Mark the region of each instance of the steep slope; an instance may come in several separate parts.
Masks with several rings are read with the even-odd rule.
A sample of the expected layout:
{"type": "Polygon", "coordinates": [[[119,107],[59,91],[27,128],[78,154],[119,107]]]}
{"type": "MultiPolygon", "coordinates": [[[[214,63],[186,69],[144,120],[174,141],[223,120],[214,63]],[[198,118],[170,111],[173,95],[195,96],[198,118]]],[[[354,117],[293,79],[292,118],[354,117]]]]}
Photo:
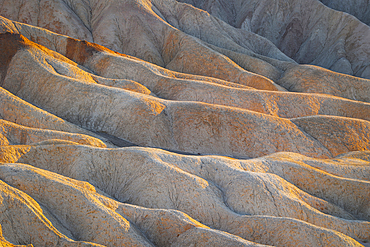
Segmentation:
{"type": "MultiPolygon", "coordinates": [[[[370,50],[370,45],[364,40],[369,40],[370,36],[370,27],[364,24],[357,19],[350,15],[333,10],[324,6],[319,0],[291,0],[287,1],[283,0],[275,1],[272,5],[270,1],[259,1],[251,0],[245,1],[235,0],[229,1],[223,0],[211,1],[181,0],[181,2],[189,3],[202,9],[236,27],[244,29],[260,35],[266,38],[276,45],[279,49],[299,63],[318,65],[335,71],[365,78],[370,78],[370,63],[368,59],[370,50]]],[[[358,11],[367,11],[368,5],[367,1],[337,1],[336,5],[345,5],[358,11]],[[360,8],[361,3],[365,4],[365,8],[360,8]]]]}
{"type": "MultiPolygon", "coordinates": [[[[255,157],[279,151],[290,151],[316,157],[332,157],[329,151],[340,154],[324,143],[329,143],[326,137],[320,142],[308,135],[289,120],[278,117],[279,107],[275,107],[277,100],[271,100],[262,103],[264,107],[252,106],[258,102],[250,100],[251,107],[231,104],[219,102],[225,106],[184,101],[170,101],[124,89],[99,84],[91,74],[81,69],[77,64],[58,53],[30,41],[20,34],[3,33],[2,38],[2,48],[10,50],[7,46],[11,42],[14,53],[5,58],[2,87],[26,100],[51,112],[71,122],[93,131],[104,132],[127,140],[136,144],[194,153],[215,153],[243,157],[255,157]],[[260,112],[273,114],[271,116],[250,111],[256,109],[260,112]],[[262,126],[256,133],[256,126],[262,126]]],[[[172,88],[167,85],[159,84],[158,80],[164,79],[171,82],[171,77],[176,80],[181,74],[171,76],[170,71],[153,67],[145,62],[111,52],[90,48],[90,54],[83,56],[89,44],[74,42],[75,50],[73,58],[86,68],[104,77],[127,78],[133,65],[137,72],[140,67],[144,72],[128,79],[140,79],[155,94],[165,95],[166,88],[172,88]],[[155,72],[158,79],[156,84],[146,82],[145,72],[155,72]],[[125,68],[117,71],[116,67],[125,68]]],[[[336,115],[332,107],[320,106],[320,102],[312,105],[312,101],[319,101],[318,96],[308,96],[300,96],[310,107],[300,106],[305,109],[311,108],[311,114],[325,113],[325,110],[317,110],[328,108],[327,113],[336,115]]],[[[233,88],[215,85],[198,81],[186,82],[194,86],[205,86],[219,93],[220,97],[224,94],[225,90],[234,91],[242,97],[246,98],[242,89],[233,88]]],[[[346,104],[359,107],[357,117],[367,119],[368,105],[341,100],[346,104]]],[[[349,151],[366,150],[369,144],[367,137],[359,133],[359,145],[349,151]]],[[[286,117],[311,115],[297,111],[295,116],[289,108],[284,111],[292,113],[286,117]]],[[[342,116],[353,116],[353,107],[349,107],[348,113],[343,114],[343,109],[338,110],[342,116]]],[[[257,97],[264,97],[253,90],[248,90],[257,97]]],[[[280,93],[282,98],[290,98],[286,93],[280,93]]],[[[213,103],[217,103],[212,97],[216,94],[211,94],[209,98],[213,103]]],[[[344,137],[338,136],[338,142],[342,142],[344,137]]],[[[242,104],[248,104],[245,100],[239,99],[242,104]]],[[[356,133],[362,129],[352,129],[356,133]]],[[[69,41],[69,50],[73,47],[69,41]]],[[[181,95],[187,95],[180,89],[181,95]]],[[[343,127],[334,131],[343,131],[343,127]]],[[[183,100],[193,100],[189,97],[183,100]]],[[[270,95],[275,98],[279,95],[270,95]]],[[[281,103],[282,106],[290,104],[281,103]]],[[[339,103],[333,103],[337,107],[339,103]]]]}
{"type": "MultiPolygon", "coordinates": [[[[210,76],[247,85],[251,84],[261,89],[277,90],[279,88],[273,82],[265,77],[244,70],[228,58],[209,48],[193,37],[187,35],[162,20],[152,9],[153,4],[145,1],[104,1],[84,3],[74,1],[69,4],[63,1],[37,1],[29,1],[34,6],[38,6],[38,9],[23,8],[21,3],[14,4],[13,1],[3,1],[1,14],[13,20],[18,20],[52,30],[58,33],[65,34],[75,38],[93,41],[116,51],[139,57],[145,60],[162,66],[166,66],[173,70],[194,74],[210,76]],[[75,26],[76,13],[84,16],[91,13],[90,21],[91,30],[80,28],[80,32],[74,31],[70,32],[68,26],[74,26],[73,31],[79,25],[75,26]],[[213,66],[212,62],[207,66],[201,67],[193,65],[207,62],[210,58],[219,66],[213,66]],[[59,10],[50,12],[58,16],[38,13],[49,9],[59,10]],[[73,13],[73,9],[82,4],[87,7],[73,13]],[[24,21],[20,15],[32,16],[24,21]],[[21,11],[17,14],[12,11],[16,9],[21,11]],[[72,19],[66,17],[74,13],[72,19]],[[151,23],[150,27],[146,23],[151,23]]],[[[274,53],[281,53],[271,44],[271,49],[275,48],[274,53]]]]}
{"type": "Polygon", "coordinates": [[[356,17],[361,21],[368,25],[370,25],[370,13],[369,2],[366,0],[361,0],[353,2],[354,1],[342,1],[324,0],[320,0],[322,3],[331,8],[348,13],[356,17]]]}
{"type": "MultiPolygon", "coordinates": [[[[267,8],[275,8],[267,2],[259,2],[258,8],[253,3],[245,2],[241,3],[216,1],[211,4],[194,4],[205,9],[219,18],[234,16],[242,21],[246,18],[246,14],[254,11],[252,7],[256,8],[254,29],[245,29],[235,28],[199,9],[173,0],[149,1],[134,0],[126,1],[93,1],[33,0],[26,3],[3,0],[0,13],[6,17],[47,28],[53,31],[76,38],[95,42],[116,51],[137,57],[175,71],[213,77],[261,89],[274,90],[284,90],[275,83],[284,75],[286,70],[302,70],[313,78],[319,73],[327,73],[316,67],[299,66],[279,50],[276,45],[285,52],[296,49],[287,53],[301,55],[301,58],[294,58],[300,63],[309,63],[322,66],[337,71],[367,78],[369,63],[367,59],[369,55],[369,44],[362,40],[368,40],[369,28],[357,20],[328,9],[316,0],[305,2],[291,0],[286,6],[278,2],[275,11],[267,8]],[[293,35],[285,35],[282,42],[281,36],[294,20],[299,20],[302,27],[311,23],[317,26],[304,28],[305,36],[297,39],[294,31],[288,29],[293,35]],[[286,20],[274,20],[275,16],[287,16],[286,20]],[[329,23],[341,23],[336,30],[332,30],[334,26],[329,23]],[[343,21],[329,21],[325,19],[342,18],[343,21]],[[304,13],[308,13],[301,19],[293,17],[304,13]],[[274,35],[274,39],[265,35],[265,31],[274,35]],[[314,37],[323,37],[328,37],[323,41],[314,37]],[[260,24],[258,20],[271,20],[260,24]],[[49,9],[51,14],[41,14],[49,9]],[[277,13],[266,17],[266,13],[277,13]],[[25,7],[31,3],[33,7],[25,7]],[[197,66],[201,64],[207,64],[207,66],[197,66]],[[267,23],[277,23],[272,26],[267,23]],[[320,30],[324,26],[328,29],[320,30]],[[198,20],[195,25],[193,20],[198,20]],[[313,7],[314,11],[308,11],[313,7]],[[320,12],[317,16],[315,11],[320,12]],[[270,41],[262,36],[266,36],[270,41]]],[[[355,85],[360,81],[356,78],[341,76],[339,82],[333,78],[330,71],[327,81],[329,85],[321,88],[315,79],[301,81],[299,75],[289,74],[289,80],[294,80],[299,87],[289,87],[291,91],[313,92],[306,87],[312,87],[319,92],[357,100],[369,101],[369,80],[361,80],[361,91],[355,85]],[[346,88],[350,92],[357,91],[355,95],[341,92],[346,88]]],[[[34,41],[53,49],[47,45],[51,41],[45,40],[27,29],[29,35],[22,34],[34,41]]],[[[285,88],[285,80],[278,83],[285,88]]]]}
{"type": "Polygon", "coordinates": [[[332,10],[315,0],[263,1],[245,1],[103,0],[42,0],[16,1],[0,0],[0,29],[0,245],[10,246],[287,246],[361,246],[370,242],[370,80],[353,76],[367,77],[369,62],[369,28],[351,15],[332,10]]]}

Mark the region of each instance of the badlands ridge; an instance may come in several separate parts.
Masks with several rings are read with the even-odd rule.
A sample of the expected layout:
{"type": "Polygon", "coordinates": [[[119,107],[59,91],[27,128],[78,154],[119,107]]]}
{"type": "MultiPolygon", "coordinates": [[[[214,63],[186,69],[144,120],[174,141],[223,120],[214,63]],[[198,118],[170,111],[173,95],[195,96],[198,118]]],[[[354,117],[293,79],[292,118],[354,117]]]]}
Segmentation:
{"type": "Polygon", "coordinates": [[[368,1],[268,0],[180,0],[0,0],[0,246],[322,246],[366,246],[370,240],[370,7],[368,1]]]}

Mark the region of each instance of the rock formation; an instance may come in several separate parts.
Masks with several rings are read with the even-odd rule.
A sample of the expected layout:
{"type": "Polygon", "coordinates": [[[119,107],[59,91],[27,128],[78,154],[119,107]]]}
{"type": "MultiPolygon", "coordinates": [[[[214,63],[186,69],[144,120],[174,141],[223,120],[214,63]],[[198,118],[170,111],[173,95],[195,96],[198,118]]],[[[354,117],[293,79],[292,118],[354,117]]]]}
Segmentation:
{"type": "Polygon", "coordinates": [[[361,21],[368,25],[370,25],[370,9],[368,3],[366,0],[353,2],[351,1],[340,1],[324,0],[320,0],[322,3],[331,8],[341,11],[346,12],[356,17],[361,21]]]}
{"type": "Polygon", "coordinates": [[[295,246],[363,246],[370,240],[370,27],[349,14],[333,10],[328,7],[346,11],[366,22],[366,8],[360,8],[361,2],[344,7],[331,1],[303,0],[275,1],[247,1],[103,0],[42,0],[16,1],[0,0],[0,230],[0,243],[4,246],[295,246]]]}
{"type": "MultiPolygon", "coordinates": [[[[271,41],[284,53],[299,63],[318,65],[339,72],[366,78],[370,78],[370,63],[368,58],[370,54],[370,44],[364,40],[370,40],[370,27],[361,22],[353,16],[330,9],[317,0],[280,0],[272,2],[267,0],[260,1],[254,0],[243,1],[239,0],[222,0],[212,1],[180,0],[205,10],[233,26],[261,35],[271,41]]],[[[369,8],[367,1],[359,1],[355,3],[348,1],[330,1],[323,1],[342,9],[344,5],[354,9],[366,16],[369,8]]]]}

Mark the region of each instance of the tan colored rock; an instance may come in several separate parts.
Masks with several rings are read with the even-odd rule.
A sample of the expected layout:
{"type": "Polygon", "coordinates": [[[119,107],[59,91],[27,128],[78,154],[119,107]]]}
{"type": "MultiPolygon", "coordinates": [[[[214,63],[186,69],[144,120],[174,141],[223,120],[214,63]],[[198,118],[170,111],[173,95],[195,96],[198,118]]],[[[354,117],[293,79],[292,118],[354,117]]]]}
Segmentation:
{"type": "MultiPolygon", "coordinates": [[[[219,81],[207,81],[224,85],[220,86],[205,82],[203,78],[194,78],[181,74],[175,74],[156,66],[122,56],[115,56],[106,52],[102,53],[97,51],[94,54],[88,57],[84,61],[76,56],[70,56],[70,58],[83,63],[82,65],[87,67],[94,72],[104,77],[120,79],[129,77],[130,79],[138,81],[147,87],[159,97],[172,100],[191,101],[199,101],[212,104],[217,104],[241,108],[283,117],[293,117],[318,114],[327,115],[338,115],[342,116],[360,118],[368,120],[368,104],[357,103],[341,100],[337,98],[313,95],[266,91],[264,90],[259,91],[248,88],[237,88],[230,84],[226,84],[219,81]],[[134,69],[138,73],[131,73],[134,69]]],[[[349,91],[363,95],[363,99],[353,95],[345,95],[342,90],[339,96],[366,101],[367,89],[363,87],[358,87],[359,83],[354,84],[356,88],[351,88],[350,84],[354,78],[347,76],[348,80],[344,79],[342,84],[337,87],[342,87],[347,86],[349,91]]],[[[311,83],[316,83],[320,81],[318,77],[312,76],[311,83]]],[[[278,82],[285,86],[290,86],[284,81],[288,76],[283,78],[278,82]]],[[[301,78],[297,75],[290,78],[288,82],[301,78]]],[[[332,77],[331,82],[339,82],[338,78],[332,77]]],[[[295,86],[293,90],[306,92],[306,89],[301,90],[295,86]]],[[[89,44],[79,44],[81,51],[83,46],[87,47],[89,44]]],[[[320,92],[332,93],[328,90],[322,91],[316,90],[320,92]]],[[[318,85],[308,92],[314,92],[318,85]]],[[[83,52],[79,52],[83,58],[83,52]]],[[[303,65],[298,68],[304,68],[303,65]]]]}
{"type": "Polygon", "coordinates": [[[364,151],[370,149],[370,122],[347,118],[324,116],[311,116],[296,119],[292,119],[292,122],[296,124],[307,133],[317,140],[319,140],[332,154],[334,156],[352,151],[364,151]]]}
{"type": "MultiPolygon", "coordinates": [[[[81,128],[60,118],[30,104],[12,94],[0,86],[0,118],[17,124],[33,128],[54,130],[72,133],[79,133],[79,134],[97,137],[107,143],[103,145],[113,146],[106,139],[99,136],[91,132],[81,128]]],[[[43,130],[38,130],[41,132],[43,130]]],[[[90,138],[94,139],[93,137],[90,138]]]]}
{"type": "MultiPolygon", "coordinates": [[[[268,90],[277,90],[281,88],[265,77],[244,70],[226,57],[199,43],[196,38],[189,36],[165,23],[156,13],[157,9],[154,5],[139,1],[127,1],[123,2],[117,1],[95,3],[83,1],[67,4],[62,1],[44,1],[38,5],[37,0],[33,1],[36,6],[47,8],[51,10],[58,9],[57,14],[45,15],[40,15],[35,8],[31,10],[22,8],[16,5],[11,5],[6,0],[2,2],[1,14],[8,18],[36,25],[71,37],[95,42],[116,51],[138,57],[150,62],[163,66],[169,65],[172,70],[213,77],[268,90]],[[220,66],[210,66],[202,68],[193,65],[194,59],[199,64],[209,60],[210,58],[220,66]],[[76,17],[79,22],[89,21],[85,25],[89,26],[90,31],[81,27],[81,34],[74,32],[81,23],[76,24],[76,17]],[[23,15],[30,15],[30,19],[20,19],[14,14],[14,9],[20,9],[23,15]],[[65,18],[72,10],[76,15],[71,21],[65,18]],[[73,25],[73,32],[68,31],[68,25],[73,25]],[[161,56],[161,50],[166,50],[167,55],[161,56]],[[86,5],[79,9],[75,6],[86,5]],[[146,23],[153,23],[149,28],[146,23]],[[195,51],[200,55],[196,56],[195,51]],[[115,30],[119,33],[114,34],[115,30]]],[[[270,48],[276,53],[281,53],[275,48],[270,48]]],[[[243,36],[240,32],[235,31],[237,36],[243,36]]],[[[168,8],[160,11],[169,11],[168,8]]],[[[171,4],[177,4],[174,0],[171,4]]],[[[168,5],[162,5],[163,9],[168,5]]]]}
{"type": "Polygon", "coordinates": [[[331,10],[317,0],[259,1],[233,1],[117,0],[42,0],[18,1],[0,0],[0,35],[0,156],[0,224],[3,233],[0,237],[0,245],[67,246],[74,245],[205,246],[360,246],[370,241],[370,148],[369,123],[370,119],[369,80],[352,76],[368,77],[369,27],[347,14],[331,10]],[[178,153],[143,147],[116,148],[106,138],[118,145],[138,145],[172,150],[178,153]]]}
{"type": "Polygon", "coordinates": [[[4,40],[12,40],[14,45],[18,45],[25,48],[15,54],[7,68],[6,77],[1,86],[36,105],[42,105],[44,109],[71,122],[91,130],[105,132],[141,145],[160,147],[175,150],[198,153],[214,153],[239,156],[258,156],[278,151],[299,151],[300,153],[316,157],[328,157],[328,152],[323,146],[304,133],[288,120],[239,109],[191,102],[176,102],[168,101],[126,90],[119,90],[63,76],[57,73],[50,67],[60,55],[44,47],[41,49],[22,36],[7,33],[3,35],[4,40]],[[250,128],[257,123],[260,125],[260,131],[250,128]],[[59,97],[49,98],[57,92],[59,97]],[[273,133],[268,125],[272,126],[273,133]],[[280,135],[281,131],[287,134],[280,135]],[[221,129],[220,125],[226,126],[221,129]]]}
{"type": "MultiPolygon", "coordinates": [[[[85,206],[83,204],[73,210],[66,211],[71,215],[78,213],[75,217],[66,219],[74,221],[81,220],[77,215],[80,210],[105,205],[108,207],[103,211],[108,212],[114,210],[121,212],[130,214],[130,210],[125,209],[125,205],[120,204],[113,201],[96,193],[93,187],[87,183],[76,181],[48,172],[25,165],[18,164],[0,165],[1,174],[1,178],[11,184],[13,184],[29,193],[43,202],[56,216],[65,225],[63,218],[64,211],[60,210],[67,205],[64,203],[53,203],[54,196],[48,196],[53,190],[57,189],[68,201],[68,196],[80,198],[82,194],[89,199],[90,203],[85,206]],[[41,183],[48,183],[48,189],[41,196],[37,189],[41,183]]],[[[267,220],[274,222],[281,222],[282,229],[278,231],[280,236],[271,241],[264,238],[260,239],[255,237],[260,242],[268,242],[280,245],[290,246],[298,241],[305,240],[305,245],[310,243],[313,244],[325,241],[326,237],[330,237],[330,241],[339,246],[343,244],[357,246],[356,242],[342,234],[339,234],[334,231],[326,230],[308,225],[301,221],[293,221],[287,218],[264,218],[249,216],[241,217],[230,212],[228,212],[222,220],[217,221],[216,225],[221,223],[221,228],[227,228],[231,231],[235,231],[237,227],[239,230],[239,235],[244,237],[250,234],[245,226],[250,226],[255,227],[254,231],[258,230],[257,225],[265,225],[267,220]],[[297,239],[299,235],[291,231],[282,235],[283,231],[290,225],[291,228],[293,225],[300,226],[305,228],[304,237],[300,231],[301,240],[297,239]],[[327,236],[318,239],[315,236],[315,231],[320,231],[321,236],[327,236]],[[226,220],[229,217],[229,224],[222,226],[222,221],[226,220]],[[293,234],[294,240],[289,239],[289,234],[293,234]],[[240,227],[240,223],[245,227],[240,227]]],[[[88,229],[79,227],[78,231],[82,232],[89,231],[93,231],[95,225],[91,222],[88,229]]],[[[97,241],[102,235],[98,234],[93,236],[97,241]]],[[[127,236],[128,240],[134,241],[133,236],[127,236]]],[[[92,215],[86,216],[83,221],[90,219],[92,215]]],[[[93,221],[100,225],[98,217],[93,221]]],[[[122,229],[119,227],[113,228],[116,232],[122,229]]],[[[219,234],[218,238],[227,237],[219,234]]],[[[92,214],[96,214],[100,211],[93,211],[92,214]]],[[[175,219],[166,213],[164,215],[169,217],[175,219]]],[[[220,216],[225,213],[219,211],[220,216]]],[[[199,197],[203,202],[205,198],[199,197]]],[[[135,220],[141,219],[139,215],[135,220]]],[[[86,235],[82,235],[81,238],[84,239],[86,235]]],[[[180,196],[175,192],[174,196],[180,196]]],[[[114,223],[110,220],[110,226],[114,223]]],[[[263,227],[266,232],[267,227],[263,227]]],[[[241,238],[238,242],[243,242],[241,238]]],[[[183,218],[181,222],[185,223],[183,218]]],[[[66,224],[70,227],[74,226],[66,224]]],[[[197,230],[193,226],[192,229],[197,230]]],[[[234,238],[234,241],[239,239],[234,238]]]]}
{"type": "MultiPolygon", "coordinates": [[[[356,152],[352,152],[340,155],[332,159],[316,159],[301,155],[292,153],[278,153],[255,159],[254,164],[258,163],[262,170],[276,174],[295,184],[298,184],[292,181],[295,179],[293,174],[299,171],[305,174],[301,177],[309,177],[308,174],[318,174],[324,171],[325,179],[330,180],[335,179],[335,176],[357,180],[363,180],[368,181],[370,180],[369,169],[370,169],[368,157],[369,157],[369,152],[360,151],[356,152]],[[289,167],[291,168],[289,170],[285,169],[284,171],[277,167],[282,165],[289,167]],[[285,173],[290,170],[292,173],[285,173]],[[311,170],[311,166],[316,169],[311,170]],[[289,177],[286,175],[291,174],[289,177]]],[[[309,182],[304,182],[301,178],[296,179],[301,180],[300,185],[306,184],[304,189],[313,194],[316,189],[310,189],[309,182]]],[[[252,169],[252,163],[244,162],[245,169],[252,169]]],[[[336,194],[341,192],[328,191],[327,194],[336,194]]],[[[257,171],[261,171],[258,168],[257,171]]]]}
{"type": "Polygon", "coordinates": [[[7,121],[0,119],[0,145],[20,145],[36,143],[42,141],[50,139],[56,139],[67,140],[84,145],[90,145],[98,147],[107,147],[101,140],[86,135],[78,134],[73,134],[64,132],[49,130],[45,130],[33,128],[26,127],[7,121]]]}
{"type": "Polygon", "coordinates": [[[2,181],[0,183],[1,215],[1,219],[2,233],[6,240],[14,244],[30,244],[34,246],[43,246],[50,244],[53,246],[103,246],[91,243],[81,242],[77,242],[71,239],[73,235],[69,231],[62,227],[54,217],[43,208],[33,199],[23,192],[10,186],[2,181]],[[61,231],[58,231],[52,223],[57,224],[61,231]],[[44,216],[48,214],[48,218],[44,216]]]}
{"type": "Polygon", "coordinates": [[[216,246],[221,246],[220,244],[228,242],[237,246],[262,246],[244,240],[235,236],[210,229],[192,219],[183,213],[172,210],[153,210],[123,204],[102,195],[92,186],[88,183],[71,179],[26,165],[22,164],[5,165],[0,166],[1,174],[1,178],[11,184],[16,184],[17,188],[25,191],[34,197],[44,205],[56,218],[60,223],[73,233],[74,238],[86,240],[97,243],[102,242],[107,246],[127,245],[134,246],[153,246],[145,237],[138,232],[132,224],[125,219],[126,215],[139,223],[150,236],[156,244],[163,245],[169,245],[177,241],[181,241],[182,234],[186,233],[187,241],[193,244],[199,242],[204,245],[204,240],[215,241],[216,246]],[[46,191],[42,191],[38,189],[47,183],[46,191]],[[203,238],[196,237],[203,232],[203,238]],[[150,228],[146,227],[149,225],[153,226],[150,228]]]}
{"type": "MultiPolygon", "coordinates": [[[[59,150],[69,154],[58,158],[54,155],[46,155],[56,146],[35,146],[28,150],[21,147],[17,152],[24,152],[21,158],[9,162],[25,162],[41,168],[48,169],[66,176],[88,181],[118,200],[152,208],[171,208],[180,210],[209,226],[230,232],[234,228],[232,221],[244,222],[245,218],[239,218],[238,214],[266,215],[296,218],[318,226],[335,230],[358,239],[367,240],[370,236],[365,235],[370,224],[366,221],[353,221],[354,216],[363,219],[369,219],[370,182],[364,181],[339,178],[305,165],[300,167],[305,169],[295,169],[300,163],[294,164],[294,159],[291,164],[272,160],[271,164],[259,161],[259,159],[243,161],[218,157],[202,157],[174,155],[170,153],[156,150],[147,150],[139,148],[130,148],[115,150],[94,149],[92,153],[88,147],[66,146],[59,150]],[[310,192],[327,200],[320,199],[302,191],[281,178],[285,178],[302,189],[311,188],[310,192]],[[151,172],[145,173],[140,173],[144,169],[151,172]],[[315,186],[311,185],[311,180],[315,180],[315,186]],[[39,158],[43,157],[43,164],[39,158]],[[72,157],[66,160],[65,156],[72,157]],[[113,175],[111,170],[116,171],[113,175]],[[293,170],[295,175],[291,176],[293,170]]],[[[242,233],[241,237],[250,236],[247,230],[242,233]]],[[[3,148],[2,153],[13,152],[9,146],[9,151],[3,148]]],[[[255,242],[254,238],[246,238],[255,242]]],[[[266,244],[271,242],[258,242],[266,244]]]]}
{"type": "Polygon", "coordinates": [[[5,34],[4,39],[15,39],[14,44],[25,45],[26,49],[16,53],[10,63],[3,87],[36,105],[40,105],[51,112],[81,126],[92,130],[105,132],[122,138],[137,144],[195,153],[207,153],[255,157],[281,151],[291,151],[315,157],[330,157],[326,147],[300,130],[292,122],[288,120],[234,108],[190,102],[172,102],[129,91],[114,89],[59,75],[50,68],[50,64],[60,63],[57,59],[60,55],[45,48],[40,48],[21,36],[5,34]],[[57,92],[59,96],[51,101],[50,96],[57,92]],[[23,66],[23,73],[16,68],[23,66]]]}
{"type": "MultiPolygon", "coordinates": [[[[9,26],[15,25],[18,28],[7,28],[15,33],[18,30],[32,40],[37,41],[51,49],[57,50],[66,56],[104,77],[108,77],[116,79],[127,79],[137,81],[143,84],[159,96],[171,99],[190,100],[198,100],[193,98],[185,98],[187,95],[181,97],[177,95],[169,94],[163,91],[164,86],[169,89],[175,88],[182,94],[190,90],[194,96],[193,90],[202,90],[197,97],[202,97],[200,100],[209,103],[225,104],[225,97],[221,100],[206,91],[215,90],[215,86],[204,85],[204,82],[200,87],[199,82],[179,80],[174,78],[176,78],[207,81],[230,86],[235,86],[223,81],[175,73],[163,69],[159,67],[148,64],[144,67],[142,63],[136,59],[129,59],[123,56],[119,59],[108,54],[99,54],[100,59],[93,59],[88,63],[86,63],[92,55],[104,51],[110,51],[102,47],[92,44],[77,41],[39,29],[17,23],[13,23],[4,19],[3,21],[9,26]],[[134,70],[138,70],[141,73],[130,73],[134,70]],[[117,66],[128,68],[117,70],[117,66]],[[209,94],[212,98],[209,99],[204,96],[209,94]]],[[[279,84],[294,91],[303,92],[316,92],[325,93],[357,100],[368,101],[367,97],[368,93],[368,80],[361,80],[353,77],[341,75],[312,66],[297,66],[287,71],[283,78],[278,81],[279,84]],[[326,82],[321,80],[323,76],[328,79],[326,82]]],[[[244,96],[241,102],[231,103],[228,105],[245,108],[252,104],[250,96],[244,96]],[[242,106],[243,102],[246,106],[242,106]]],[[[85,75],[92,80],[108,85],[112,85],[112,82],[101,77],[85,75]]],[[[223,87],[217,89],[221,95],[227,93],[223,87]]],[[[256,110],[264,113],[269,111],[253,108],[249,106],[252,110],[256,110]]],[[[138,88],[136,91],[145,93],[145,89],[142,90],[138,88]]],[[[122,88],[129,89],[136,86],[127,86],[122,88]]],[[[287,103],[283,106],[288,108],[291,104],[287,103]]],[[[77,68],[71,68],[72,72],[78,70],[77,68]]],[[[290,109],[286,112],[295,112],[290,109]]],[[[288,117],[299,117],[296,115],[288,117]]],[[[266,105],[273,105],[273,102],[266,105]]],[[[255,97],[252,102],[256,102],[255,97]]]]}
{"type": "Polygon", "coordinates": [[[332,95],[360,101],[370,102],[369,94],[370,86],[370,80],[367,79],[357,78],[350,76],[333,72],[332,71],[315,66],[305,65],[290,68],[278,82],[282,86],[286,88],[290,91],[310,93],[320,93],[332,95]]]}
{"type": "Polygon", "coordinates": [[[60,182],[61,178],[56,174],[50,174],[50,172],[39,170],[35,171],[33,167],[15,166],[8,167],[10,170],[5,171],[6,165],[0,166],[2,176],[2,180],[12,184],[17,184],[18,189],[24,190],[32,195],[37,200],[46,205],[48,209],[57,219],[64,226],[66,226],[76,239],[103,244],[109,246],[115,246],[123,244],[139,246],[153,246],[146,241],[128,221],[99,204],[94,203],[93,199],[82,192],[73,193],[76,186],[82,187],[86,190],[95,190],[92,186],[86,183],[80,182],[75,185],[66,178],[62,179],[66,186],[60,189],[53,188],[51,184],[60,182]],[[16,171],[20,172],[18,176],[10,175],[16,171]],[[36,181],[33,185],[31,181],[36,181]],[[61,199],[57,200],[58,196],[61,199]]]}
{"type": "MultiPolygon", "coordinates": [[[[322,160],[309,158],[304,156],[291,153],[282,153],[251,160],[239,160],[217,157],[211,159],[194,157],[185,157],[163,152],[158,152],[156,156],[165,162],[175,164],[182,161],[182,169],[194,173],[199,173],[200,171],[195,170],[194,164],[206,164],[206,160],[211,166],[218,166],[225,163],[235,168],[253,172],[276,174],[303,190],[328,201],[337,204],[356,215],[367,218],[366,208],[360,209],[369,202],[363,191],[364,183],[356,181],[360,179],[366,181],[370,181],[369,171],[368,152],[357,152],[339,157],[333,160],[322,160]],[[338,176],[345,177],[354,179],[347,179],[339,178],[338,176]],[[331,185],[341,184],[340,188],[331,185]],[[343,194],[348,195],[343,198],[343,194]]],[[[1,158],[0,162],[23,162],[49,169],[62,173],[69,166],[75,163],[85,163],[84,156],[77,150],[81,149],[84,152],[82,148],[64,146],[65,152],[79,153],[75,155],[61,155],[59,159],[56,152],[52,152],[47,150],[62,150],[55,146],[45,147],[17,146],[1,147],[1,158]],[[54,163],[62,168],[51,167],[54,163]],[[40,159],[44,159],[46,163],[41,163],[40,159]]],[[[106,156],[115,156],[122,152],[122,155],[127,153],[123,151],[113,151],[107,152],[106,156]]],[[[319,210],[321,206],[316,206],[309,201],[304,201],[319,210]]],[[[148,151],[143,151],[144,158],[148,151]]],[[[126,152],[131,153],[130,148],[126,152]]],[[[104,160],[104,164],[109,163],[104,160]]],[[[90,152],[86,151],[89,156],[90,152]]],[[[304,200],[305,197],[300,197],[304,200]]]]}
{"type": "MultiPolygon", "coordinates": [[[[186,215],[180,211],[169,209],[150,209],[137,206],[133,206],[129,204],[116,203],[116,212],[132,220],[146,235],[155,245],[166,246],[181,246],[189,244],[195,244],[201,246],[213,245],[214,246],[266,246],[248,241],[247,241],[237,236],[217,230],[211,229],[186,215]]],[[[106,199],[101,202],[107,203],[106,199]]],[[[112,202],[108,202],[109,207],[112,202]]]]}
{"type": "Polygon", "coordinates": [[[2,228],[0,224],[0,243],[2,247],[31,247],[34,245],[15,245],[7,241],[2,235],[2,228]]]}

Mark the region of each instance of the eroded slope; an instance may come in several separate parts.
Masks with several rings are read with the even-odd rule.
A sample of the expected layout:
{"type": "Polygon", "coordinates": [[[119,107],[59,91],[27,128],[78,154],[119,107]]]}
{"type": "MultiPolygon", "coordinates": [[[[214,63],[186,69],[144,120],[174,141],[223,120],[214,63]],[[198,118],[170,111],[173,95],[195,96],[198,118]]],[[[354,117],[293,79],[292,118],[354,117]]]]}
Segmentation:
{"type": "MultiPolygon", "coordinates": [[[[284,49],[293,34],[270,40],[258,35],[265,32],[274,36],[276,25],[258,29],[258,24],[271,7],[262,1],[252,15],[255,31],[243,24],[241,30],[235,21],[255,5],[237,5],[238,1],[190,2],[209,11],[212,15],[191,5],[170,0],[134,1],[69,1],[55,0],[7,1],[1,1],[0,14],[12,19],[39,26],[32,26],[0,17],[0,174],[1,226],[0,243],[5,246],[23,245],[44,246],[264,246],[360,246],[370,240],[370,130],[370,80],[333,72],[333,66],[319,64],[332,70],[310,65],[299,65],[276,47],[284,49]],[[112,142],[121,145],[137,145],[142,147],[117,148],[112,142]]],[[[339,36],[346,34],[345,46],[355,40],[349,52],[363,52],[361,56],[349,61],[354,74],[365,77],[368,64],[368,30],[352,17],[336,13],[320,4],[318,24],[329,18],[348,20],[339,36]],[[348,26],[362,28],[362,34],[355,30],[349,31],[348,26]]],[[[277,4],[275,13],[294,13],[278,25],[287,25],[308,4],[317,5],[317,1],[298,1],[287,1],[289,8],[277,4]]],[[[340,51],[344,46],[332,44],[334,38],[324,44],[323,54],[340,51]]],[[[314,20],[302,18],[299,23],[314,24],[314,20]]],[[[319,63],[329,63],[334,61],[330,55],[319,63]]],[[[334,33],[333,26],[326,25],[329,31],[334,33]]],[[[279,15],[271,15],[271,23],[279,15]]]]}

